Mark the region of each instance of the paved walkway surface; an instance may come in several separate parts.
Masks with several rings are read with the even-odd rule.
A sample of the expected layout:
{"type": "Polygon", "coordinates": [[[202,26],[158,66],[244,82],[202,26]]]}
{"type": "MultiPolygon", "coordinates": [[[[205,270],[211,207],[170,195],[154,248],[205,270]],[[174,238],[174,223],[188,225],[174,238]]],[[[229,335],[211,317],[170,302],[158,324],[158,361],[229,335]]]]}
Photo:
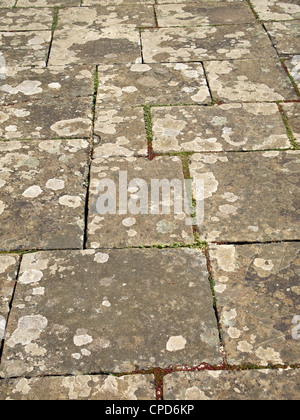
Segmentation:
{"type": "Polygon", "coordinates": [[[0,399],[179,399],[298,399],[300,394],[300,226],[299,222],[300,158],[300,0],[210,0],[1,0],[0,15],[0,390],[0,399]],[[178,203],[179,188],[189,184],[187,205],[179,211],[168,211],[168,205],[178,203]],[[164,196],[147,193],[155,179],[165,183],[164,196]],[[167,200],[168,180],[176,189],[167,200]]]}

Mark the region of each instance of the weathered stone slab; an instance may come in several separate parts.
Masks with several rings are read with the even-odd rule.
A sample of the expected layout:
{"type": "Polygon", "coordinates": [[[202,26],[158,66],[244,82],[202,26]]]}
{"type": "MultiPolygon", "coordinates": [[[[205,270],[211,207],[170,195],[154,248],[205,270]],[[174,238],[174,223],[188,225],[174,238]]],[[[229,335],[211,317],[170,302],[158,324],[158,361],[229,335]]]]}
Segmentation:
{"type": "Polygon", "coordinates": [[[184,62],[204,60],[221,60],[260,57],[275,57],[275,51],[267,35],[260,25],[245,25],[205,26],[194,28],[169,28],[142,30],[142,36],[143,54],[145,63],[162,62],[184,62]]]}
{"type": "Polygon", "coordinates": [[[0,179],[1,190],[0,213],[0,250],[78,248],[82,248],[84,225],[84,214],[86,190],[84,183],[87,176],[89,145],[88,141],[79,140],[53,141],[24,141],[0,142],[0,179]]]}
{"type": "Polygon", "coordinates": [[[74,64],[78,65],[89,64],[105,64],[128,63],[142,63],[139,30],[118,26],[95,29],[93,28],[75,28],[71,30],[66,29],[55,31],[54,39],[51,50],[49,66],[74,64]]]}
{"type": "Polygon", "coordinates": [[[199,103],[210,103],[211,99],[208,87],[206,81],[203,68],[200,63],[189,63],[185,64],[181,63],[174,64],[170,63],[162,64],[136,64],[111,66],[99,66],[99,86],[97,99],[97,103],[103,106],[126,106],[160,104],[199,103]]]}
{"type": "Polygon", "coordinates": [[[282,105],[284,112],[288,119],[288,122],[291,128],[296,141],[300,144],[300,103],[286,103],[282,105]]]}
{"type": "Polygon", "coordinates": [[[60,251],[29,254],[23,257],[14,303],[10,316],[0,369],[4,377],[52,375],[83,374],[98,372],[129,372],[139,369],[181,364],[196,365],[204,361],[211,363],[221,363],[218,334],[205,257],[201,251],[196,249],[165,250],[151,249],[127,249],[123,250],[112,250],[60,251]]]}
{"type": "Polygon", "coordinates": [[[153,375],[130,375],[119,377],[104,375],[77,375],[79,376],[56,377],[46,377],[26,379],[27,378],[6,380],[0,380],[0,400],[37,400],[41,401],[46,400],[115,400],[155,400],[155,384],[153,375]]]}
{"type": "Polygon", "coordinates": [[[53,21],[53,9],[49,8],[37,9],[39,8],[28,8],[20,9],[15,8],[11,9],[0,9],[0,31],[38,31],[51,30],[53,21]]]}
{"type": "Polygon", "coordinates": [[[147,140],[144,117],[144,112],[143,108],[130,108],[120,109],[116,108],[112,109],[108,108],[97,108],[96,113],[94,133],[101,138],[96,144],[94,150],[94,157],[126,156],[127,157],[135,155],[142,156],[146,156],[148,151],[147,140]]]}
{"type": "Polygon", "coordinates": [[[300,55],[295,55],[297,56],[293,56],[291,60],[287,60],[286,59],[285,64],[289,72],[296,84],[299,90],[300,90],[300,55]]]}
{"type": "Polygon", "coordinates": [[[296,19],[300,18],[300,8],[298,0],[251,0],[251,3],[254,8],[255,12],[258,14],[259,18],[265,21],[274,21],[296,19]]]}
{"type": "Polygon", "coordinates": [[[13,7],[15,3],[15,0],[2,0],[0,6],[0,8],[6,8],[13,7]]]}
{"type": "Polygon", "coordinates": [[[61,7],[76,6],[80,6],[81,4],[81,0],[18,0],[17,7],[61,7]]]}
{"type": "Polygon", "coordinates": [[[111,4],[108,6],[89,7],[81,8],[79,13],[77,8],[65,8],[60,11],[57,29],[62,29],[71,28],[72,30],[78,28],[92,28],[96,29],[100,27],[105,27],[109,28],[119,26],[126,26],[127,28],[144,27],[151,27],[155,26],[154,10],[152,5],[148,5],[128,4],[120,6],[116,6],[115,4],[111,4]]]}
{"type": "Polygon", "coordinates": [[[299,242],[256,245],[228,246],[212,246],[209,252],[213,278],[215,283],[215,291],[227,358],[230,364],[250,363],[265,367],[269,363],[278,365],[291,365],[299,363],[300,333],[300,291],[299,287],[300,249],[299,242]]]}
{"type": "Polygon", "coordinates": [[[64,67],[60,66],[48,69],[16,67],[18,68],[6,68],[6,76],[4,80],[0,80],[0,98],[1,104],[8,104],[19,103],[30,100],[38,99],[43,101],[57,97],[63,98],[74,97],[84,97],[93,96],[94,92],[94,68],[90,66],[86,67],[77,66],[73,67],[64,67]]]}
{"type": "Polygon", "coordinates": [[[46,101],[35,101],[27,102],[10,106],[4,106],[0,107],[0,140],[36,139],[71,138],[89,137],[91,133],[92,121],[92,98],[69,98],[59,101],[55,98],[51,99],[50,98],[46,101]]]}
{"type": "Polygon", "coordinates": [[[167,375],[164,379],[164,400],[244,400],[255,401],[264,400],[298,400],[300,388],[300,372],[298,369],[288,370],[274,370],[266,369],[256,370],[244,371],[221,371],[193,372],[178,372],[167,375]]]}
{"type": "Polygon", "coordinates": [[[42,31],[38,32],[30,31],[28,32],[0,32],[1,53],[4,58],[6,67],[23,67],[34,66],[45,67],[48,53],[50,47],[51,35],[51,31],[42,31]]]}
{"type": "MultiPolygon", "coordinates": [[[[207,3],[212,3],[212,4],[216,3],[216,4],[220,2],[225,3],[229,3],[241,1],[245,1],[243,0],[158,0],[159,2],[159,4],[167,4],[186,3],[200,3],[198,4],[207,3]]],[[[95,1],[97,0],[93,0],[95,1]]]]}
{"type": "MultiPolygon", "coordinates": [[[[300,54],[300,20],[294,20],[296,21],[280,22],[274,22],[265,24],[267,30],[279,54],[283,56],[288,55],[293,55],[300,54]]],[[[300,4],[299,7],[299,12],[300,10],[300,4]]],[[[300,18],[300,12],[299,15],[300,18]]]]}
{"type": "Polygon", "coordinates": [[[289,151],[285,152],[274,151],[270,152],[234,153],[204,155],[196,154],[192,156],[190,169],[191,175],[194,179],[204,180],[204,202],[205,206],[204,220],[200,228],[200,235],[203,240],[221,242],[256,242],[298,240],[300,235],[299,210],[299,204],[300,151],[289,151]]]}
{"type": "MultiPolygon", "coordinates": [[[[4,254],[0,256],[0,344],[5,335],[5,331],[7,319],[10,309],[10,304],[13,294],[15,283],[17,276],[18,267],[19,263],[19,256],[11,254],[4,254]]],[[[0,183],[1,186],[1,180],[0,183]]]]}
{"type": "MultiPolygon", "coordinates": [[[[155,2],[155,0],[114,0],[113,3],[113,5],[118,6],[116,5],[136,4],[154,4],[155,2]]],[[[111,0],[83,0],[83,5],[81,6],[101,6],[99,5],[106,6],[111,6],[111,0]]]]}
{"type": "Polygon", "coordinates": [[[155,152],[181,152],[194,151],[198,152],[259,150],[285,148],[291,147],[282,118],[276,104],[265,104],[235,104],[207,107],[160,107],[151,109],[153,126],[153,148],[155,152]]]}
{"type": "MultiPolygon", "coordinates": [[[[141,246],[161,244],[184,243],[190,244],[194,242],[192,227],[186,224],[190,214],[186,214],[183,205],[181,212],[173,207],[173,193],[171,188],[171,206],[168,214],[162,214],[162,202],[166,206],[170,199],[166,192],[164,198],[160,195],[159,202],[153,202],[151,196],[152,191],[151,184],[152,179],[161,181],[165,179],[169,181],[178,180],[183,189],[184,182],[182,163],[180,157],[158,157],[151,161],[141,158],[131,157],[127,158],[99,158],[92,161],[88,226],[88,246],[93,248],[108,247],[141,246]],[[104,199],[103,192],[103,179],[111,181],[116,188],[116,207],[112,206],[111,211],[102,215],[98,206],[103,205],[102,214],[107,207],[102,203],[104,199]]],[[[180,196],[177,191],[176,195],[180,201],[180,196]]],[[[109,205],[113,203],[111,196],[109,205]]],[[[181,192],[183,198],[183,190],[181,192]]]]}
{"type": "Polygon", "coordinates": [[[206,24],[210,25],[221,24],[246,23],[252,23],[256,19],[247,3],[220,3],[202,2],[204,3],[182,4],[174,4],[156,5],[156,11],[158,20],[158,24],[160,27],[181,26],[194,26],[206,24]]]}
{"type": "Polygon", "coordinates": [[[246,102],[298,100],[299,98],[291,82],[279,61],[252,59],[254,60],[218,61],[206,62],[204,64],[212,93],[214,99],[227,102],[246,102]]]}

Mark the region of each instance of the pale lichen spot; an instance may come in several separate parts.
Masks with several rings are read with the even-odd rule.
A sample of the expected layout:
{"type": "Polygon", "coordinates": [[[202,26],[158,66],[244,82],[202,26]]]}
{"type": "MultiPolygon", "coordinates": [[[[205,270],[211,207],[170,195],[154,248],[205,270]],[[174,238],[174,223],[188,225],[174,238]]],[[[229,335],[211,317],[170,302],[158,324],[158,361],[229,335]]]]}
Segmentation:
{"type": "Polygon", "coordinates": [[[93,338],[89,335],[88,334],[84,334],[82,335],[78,335],[73,337],[73,341],[76,346],[80,347],[90,343],[93,342],[93,338]]]}
{"type": "Polygon", "coordinates": [[[43,277],[43,273],[41,271],[33,269],[27,269],[22,275],[19,280],[21,284],[28,284],[35,283],[39,282],[42,278],[43,277]]]}
{"type": "Polygon", "coordinates": [[[99,252],[100,253],[95,254],[94,261],[100,264],[104,264],[104,263],[108,262],[109,258],[110,258],[108,254],[99,252]]]}
{"type": "Polygon", "coordinates": [[[184,337],[180,335],[181,336],[172,336],[168,341],[166,347],[167,351],[173,352],[182,350],[186,347],[187,341],[184,337]]]}
{"type": "Polygon", "coordinates": [[[81,206],[81,201],[82,201],[81,197],[77,196],[73,196],[65,195],[59,198],[59,203],[64,206],[66,206],[72,208],[76,208],[81,206]]]}
{"type": "Polygon", "coordinates": [[[34,185],[25,190],[22,195],[27,198],[35,198],[39,196],[44,191],[39,187],[40,186],[34,185]]]}

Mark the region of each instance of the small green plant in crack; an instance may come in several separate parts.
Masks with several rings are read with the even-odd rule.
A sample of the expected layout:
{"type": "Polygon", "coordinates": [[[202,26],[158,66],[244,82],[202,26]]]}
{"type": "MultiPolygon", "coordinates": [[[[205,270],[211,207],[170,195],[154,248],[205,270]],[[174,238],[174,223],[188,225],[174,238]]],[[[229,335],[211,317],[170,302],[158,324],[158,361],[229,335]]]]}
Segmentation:
{"type": "Polygon", "coordinates": [[[54,7],[53,21],[51,29],[52,33],[53,32],[57,29],[58,24],[59,12],[59,7],[54,7]]]}

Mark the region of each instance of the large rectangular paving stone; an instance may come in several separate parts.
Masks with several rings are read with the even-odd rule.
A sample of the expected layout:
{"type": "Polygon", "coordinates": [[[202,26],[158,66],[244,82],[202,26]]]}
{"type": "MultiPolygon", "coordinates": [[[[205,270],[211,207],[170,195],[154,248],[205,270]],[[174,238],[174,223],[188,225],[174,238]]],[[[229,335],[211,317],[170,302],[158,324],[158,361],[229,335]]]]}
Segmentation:
{"type": "Polygon", "coordinates": [[[55,98],[49,98],[44,101],[33,101],[7,106],[0,106],[0,140],[6,140],[31,139],[38,139],[73,138],[85,138],[91,136],[92,120],[92,107],[93,97],[88,98],[66,98],[60,101],[55,98]]]}
{"type": "Polygon", "coordinates": [[[204,222],[199,226],[201,239],[211,242],[257,242],[295,240],[300,240],[299,203],[300,151],[290,151],[284,152],[270,151],[264,152],[228,153],[220,154],[196,154],[191,157],[190,172],[196,186],[196,180],[204,182],[204,222]]]}
{"type": "Polygon", "coordinates": [[[216,100],[227,102],[256,102],[273,101],[298,100],[299,98],[289,78],[279,60],[255,60],[217,61],[205,62],[204,65],[213,97],[216,100]]]}
{"type": "MultiPolygon", "coordinates": [[[[114,6],[120,5],[137,4],[154,4],[156,0],[114,0],[113,3],[114,6]]],[[[111,0],[83,0],[83,2],[82,6],[111,6],[111,0]]]]}
{"type": "Polygon", "coordinates": [[[300,103],[286,103],[281,105],[285,114],[288,120],[289,126],[290,126],[294,136],[295,140],[300,144],[300,103]]]}
{"type": "Polygon", "coordinates": [[[200,103],[210,103],[211,99],[202,64],[200,63],[179,63],[175,64],[171,63],[166,63],[162,64],[137,64],[121,65],[99,66],[99,84],[97,100],[97,104],[104,106],[129,106],[159,104],[200,103]]]}
{"type": "MultiPolygon", "coordinates": [[[[271,38],[274,45],[278,52],[282,56],[289,55],[293,55],[300,54],[300,20],[294,20],[296,21],[280,22],[275,22],[264,24],[271,38]]],[[[299,12],[300,10],[300,4],[299,7],[299,12]]],[[[299,15],[300,18],[300,12],[299,15]]]]}
{"type": "Polygon", "coordinates": [[[24,378],[0,380],[0,400],[34,400],[38,401],[49,400],[53,401],[62,400],[114,400],[155,400],[155,385],[154,376],[150,374],[140,374],[138,375],[128,375],[119,377],[104,375],[83,375],[60,377],[45,377],[28,379],[24,378]]]}
{"type": "Polygon", "coordinates": [[[278,243],[257,245],[223,246],[212,246],[209,251],[211,268],[215,286],[216,302],[220,320],[227,359],[229,364],[252,364],[263,366],[270,364],[281,365],[288,365],[299,364],[300,334],[300,291],[299,284],[300,250],[299,242],[293,243],[278,243]]]}
{"type": "Polygon", "coordinates": [[[190,244],[194,242],[192,226],[188,224],[190,218],[189,207],[186,211],[183,201],[184,180],[182,163],[180,157],[158,157],[151,161],[144,158],[130,157],[126,158],[97,158],[92,161],[89,201],[88,234],[88,247],[96,248],[107,247],[144,246],[148,245],[180,243],[185,244],[190,244]],[[156,188],[151,186],[153,179],[165,183],[164,194],[161,188],[158,198],[155,194],[156,188]],[[172,182],[177,188],[168,189],[172,182]]]}
{"type": "Polygon", "coordinates": [[[298,0],[251,0],[252,5],[259,18],[264,21],[275,21],[296,19],[300,19],[300,6],[298,0]]]}
{"type": "Polygon", "coordinates": [[[120,373],[152,368],[180,365],[198,365],[203,361],[209,363],[220,363],[222,359],[220,353],[219,339],[205,256],[200,250],[192,249],[171,250],[141,249],[99,250],[42,252],[24,255],[14,299],[14,303],[9,319],[0,370],[4,377],[86,374],[98,372],[120,373]]]}
{"type": "Polygon", "coordinates": [[[300,55],[295,55],[297,56],[293,56],[290,60],[286,60],[285,62],[285,66],[286,66],[291,76],[296,84],[299,91],[300,91],[300,55]]]}
{"type": "Polygon", "coordinates": [[[76,6],[80,6],[81,4],[81,0],[18,0],[17,7],[61,7],[76,6]]]}
{"type": "Polygon", "coordinates": [[[1,189],[0,212],[0,250],[79,248],[83,246],[84,223],[84,214],[86,191],[84,184],[87,177],[89,145],[87,141],[80,140],[52,141],[24,141],[0,142],[0,183],[1,189]]]}
{"type": "Polygon", "coordinates": [[[187,372],[178,372],[166,375],[164,379],[164,400],[218,400],[222,401],[226,400],[230,401],[241,400],[255,401],[294,400],[298,400],[300,389],[300,373],[299,369],[286,370],[254,369],[255,370],[232,371],[225,371],[187,372]]]}
{"type": "Polygon", "coordinates": [[[0,9],[0,31],[38,31],[51,30],[53,22],[54,14],[53,9],[49,8],[28,8],[20,9],[14,8],[12,9],[0,9]]]}
{"type": "Polygon", "coordinates": [[[276,58],[275,51],[265,31],[258,24],[248,25],[239,25],[209,26],[203,26],[195,28],[166,28],[141,30],[144,61],[146,63],[173,62],[188,62],[208,60],[245,59],[251,59],[254,57],[271,57],[276,58]]]}
{"type": "Polygon", "coordinates": [[[210,107],[160,107],[151,109],[153,128],[153,152],[183,152],[194,151],[198,152],[221,151],[237,151],[287,148],[291,147],[281,115],[276,104],[239,104],[217,105],[210,107]]]}

